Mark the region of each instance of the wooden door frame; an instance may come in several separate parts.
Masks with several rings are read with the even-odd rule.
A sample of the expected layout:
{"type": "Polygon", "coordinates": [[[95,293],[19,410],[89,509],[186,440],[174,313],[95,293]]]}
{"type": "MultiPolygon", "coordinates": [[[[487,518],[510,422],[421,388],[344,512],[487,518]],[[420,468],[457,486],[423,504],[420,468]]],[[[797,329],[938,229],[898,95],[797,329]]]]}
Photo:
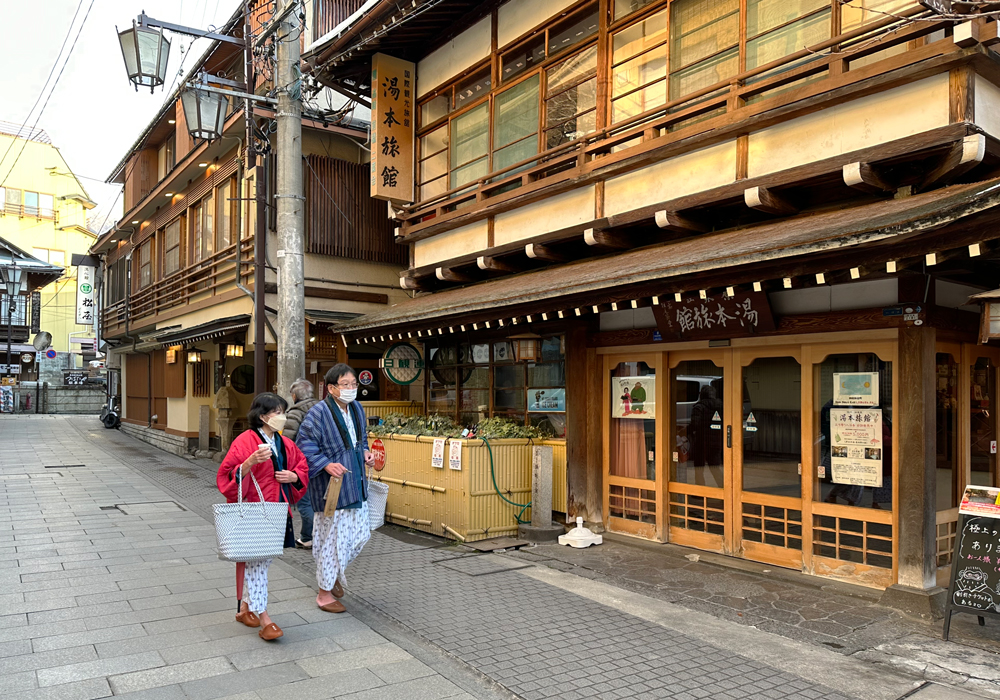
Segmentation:
{"type": "Polygon", "coordinates": [[[811,510],[806,508],[807,495],[811,506],[811,491],[807,494],[806,482],[812,470],[811,439],[807,439],[807,416],[810,409],[807,405],[806,397],[811,398],[811,371],[807,394],[806,371],[803,361],[807,346],[799,344],[785,346],[777,345],[733,348],[733,372],[740,398],[738,402],[734,400],[730,418],[734,427],[732,455],[733,469],[733,481],[729,488],[733,494],[734,510],[733,515],[734,523],[740,523],[732,533],[731,540],[734,553],[742,557],[789,568],[801,570],[805,563],[808,549],[811,555],[811,510]],[[759,358],[790,357],[800,364],[800,446],[801,458],[800,481],[800,496],[796,499],[753,492],[755,501],[788,509],[798,509],[802,519],[802,549],[797,557],[793,554],[796,550],[753,542],[751,547],[757,556],[751,557],[746,556],[742,535],[742,523],[744,497],[743,482],[743,453],[742,406],[743,370],[759,358]]]}
{"type": "Polygon", "coordinates": [[[662,494],[664,489],[663,458],[664,451],[662,426],[665,402],[669,394],[669,388],[664,385],[663,352],[653,352],[629,353],[627,349],[623,352],[603,355],[602,396],[602,468],[603,476],[602,499],[605,527],[610,531],[660,542],[666,542],[665,516],[662,494]],[[623,518],[612,518],[610,511],[610,487],[613,479],[617,485],[629,487],[650,488],[649,480],[612,476],[610,472],[610,424],[611,416],[610,371],[621,362],[643,362],[653,369],[657,378],[654,406],[655,436],[654,458],[655,480],[651,483],[656,494],[656,521],[654,525],[627,520],[623,518]]]}
{"type": "MultiPolygon", "coordinates": [[[[963,445],[962,455],[964,484],[971,484],[971,366],[977,358],[986,357],[997,367],[991,398],[996,403],[1000,389],[1000,348],[968,343],[963,343],[959,372],[959,407],[960,439],[963,445]]],[[[990,406],[993,410],[994,434],[1000,441],[1000,415],[995,406],[990,406]]],[[[997,486],[1000,479],[1000,464],[998,464],[992,486],[997,486]]],[[[1000,454],[994,460],[1000,459],[1000,454]]]]}
{"type": "MultiPolygon", "coordinates": [[[[723,447],[723,485],[721,489],[672,481],[668,476],[661,500],[661,509],[668,512],[667,532],[670,540],[680,544],[718,552],[728,555],[738,555],[732,545],[732,534],[734,530],[734,508],[733,489],[731,485],[733,469],[733,448],[723,447]],[[724,534],[720,535],[669,527],[670,493],[682,493],[722,499],[724,504],[724,534]]],[[[733,379],[733,347],[668,351],[666,371],[669,401],[672,388],[671,376],[674,369],[683,361],[709,360],[722,370],[724,385],[731,386],[733,379]]],[[[673,464],[672,454],[675,450],[673,425],[675,404],[670,399],[663,428],[664,439],[671,456],[670,468],[673,464]]],[[[723,391],[723,426],[733,429],[731,421],[733,407],[732,391],[723,391]]]]}

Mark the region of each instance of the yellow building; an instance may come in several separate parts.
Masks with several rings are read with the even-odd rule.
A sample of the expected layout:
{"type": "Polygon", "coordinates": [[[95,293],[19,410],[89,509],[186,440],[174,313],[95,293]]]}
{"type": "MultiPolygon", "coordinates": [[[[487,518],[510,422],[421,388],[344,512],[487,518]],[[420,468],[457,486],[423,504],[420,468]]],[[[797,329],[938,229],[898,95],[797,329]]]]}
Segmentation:
{"type": "Polygon", "coordinates": [[[64,275],[42,291],[41,329],[52,334],[52,345],[59,354],[58,366],[65,366],[62,356],[72,350],[71,337],[93,338],[93,327],[75,324],[76,295],[75,270],[71,265],[73,253],[86,254],[96,238],[87,227],[87,211],[95,207],[79,179],[75,176],[47,133],[40,129],[31,130],[0,120],[0,237],[8,241],[41,260],[66,269],[64,275]]]}

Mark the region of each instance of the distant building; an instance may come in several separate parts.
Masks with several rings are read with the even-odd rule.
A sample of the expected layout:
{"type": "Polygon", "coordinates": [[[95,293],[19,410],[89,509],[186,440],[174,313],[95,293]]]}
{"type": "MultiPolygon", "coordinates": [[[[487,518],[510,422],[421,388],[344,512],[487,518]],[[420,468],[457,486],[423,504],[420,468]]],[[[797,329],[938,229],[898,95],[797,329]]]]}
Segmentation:
{"type": "Polygon", "coordinates": [[[42,359],[42,377],[46,379],[47,371],[70,366],[69,352],[92,351],[93,326],[75,324],[76,274],[71,262],[73,254],[86,254],[97,237],[87,228],[87,212],[96,206],[47,133],[40,129],[30,129],[0,120],[0,237],[36,259],[65,270],[64,274],[41,292],[40,329],[52,334],[52,347],[59,353],[55,360],[42,359]]]}

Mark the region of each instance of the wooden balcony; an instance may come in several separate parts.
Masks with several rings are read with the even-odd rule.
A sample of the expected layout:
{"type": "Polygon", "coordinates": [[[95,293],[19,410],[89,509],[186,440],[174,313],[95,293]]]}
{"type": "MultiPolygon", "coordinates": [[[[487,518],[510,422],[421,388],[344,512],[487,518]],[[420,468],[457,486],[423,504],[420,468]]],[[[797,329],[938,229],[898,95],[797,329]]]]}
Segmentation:
{"type": "Polygon", "coordinates": [[[404,209],[399,241],[409,243],[509,210],[674,156],[742,135],[855,98],[888,90],[978,59],[996,77],[995,59],[988,58],[985,47],[997,42],[996,22],[977,25],[975,42],[953,40],[951,21],[934,21],[923,7],[914,7],[899,13],[900,18],[920,17],[921,21],[905,25],[898,17],[888,17],[795,52],[784,57],[536,155],[404,209]],[[944,31],[944,38],[932,41],[930,36],[944,31]]]}
{"type": "Polygon", "coordinates": [[[181,315],[192,308],[195,304],[209,306],[243,294],[236,286],[237,251],[239,255],[240,280],[243,285],[252,288],[254,239],[250,237],[234,244],[193,265],[172,274],[132,293],[127,300],[123,299],[107,305],[101,312],[105,335],[111,337],[121,335],[128,331],[149,327],[158,322],[181,315]]]}

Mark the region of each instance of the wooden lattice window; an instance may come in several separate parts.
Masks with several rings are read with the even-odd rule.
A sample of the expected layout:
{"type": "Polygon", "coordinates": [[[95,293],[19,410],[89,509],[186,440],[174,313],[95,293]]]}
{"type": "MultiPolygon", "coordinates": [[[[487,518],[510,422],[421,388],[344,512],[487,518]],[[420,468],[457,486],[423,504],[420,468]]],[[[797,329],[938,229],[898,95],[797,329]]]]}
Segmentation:
{"type": "Polygon", "coordinates": [[[670,494],[670,526],[679,528],[719,535],[724,535],[724,500],[720,498],[715,498],[675,492],[670,494]]]}
{"type": "Polygon", "coordinates": [[[609,488],[609,511],[611,516],[646,523],[656,523],[656,490],[617,485],[611,484],[609,488]]]}
{"type": "Polygon", "coordinates": [[[820,515],[814,515],[813,528],[813,553],[820,556],[882,568],[892,569],[893,537],[891,524],[871,522],[863,520],[820,515]]]}
{"type": "Polygon", "coordinates": [[[203,360],[192,364],[193,384],[192,395],[195,397],[207,397],[211,395],[211,362],[203,360]]]}
{"type": "Polygon", "coordinates": [[[742,503],[742,539],[774,546],[802,550],[802,511],[750,503],[742,503]]]}

